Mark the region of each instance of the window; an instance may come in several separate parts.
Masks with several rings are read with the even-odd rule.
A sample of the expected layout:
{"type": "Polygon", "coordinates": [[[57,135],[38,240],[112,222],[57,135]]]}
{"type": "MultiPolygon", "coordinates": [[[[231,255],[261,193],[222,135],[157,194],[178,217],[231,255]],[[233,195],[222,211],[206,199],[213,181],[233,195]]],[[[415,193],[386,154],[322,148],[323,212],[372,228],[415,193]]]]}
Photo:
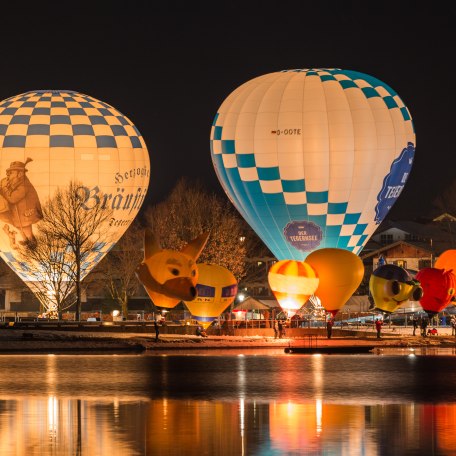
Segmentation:
{"type": "Polygon", "coordinates": [[[200,297],[215,297],[215,288],[210,286],[198,284],[196,286],[197,291],[197,295],[200,297]]]}
{"type": "Polygon", "coordinates": [[[397,260],[392,263],[404,269],[408,268],[407,267],[407,262],[404,260],[397,260]]]}
{"type": "Polygon", "coordinates": [[[419,266],[418,266],[420,270],[424,268],[427,268],[432,267],[430,259],[420,259],[418,263],[419,266]]]}
{"type": "Polygon", "coordinates": [[[380,239],[381,244],[388,244],[393,242],[393,235],[391,234],[381,234],[380,239]]]}

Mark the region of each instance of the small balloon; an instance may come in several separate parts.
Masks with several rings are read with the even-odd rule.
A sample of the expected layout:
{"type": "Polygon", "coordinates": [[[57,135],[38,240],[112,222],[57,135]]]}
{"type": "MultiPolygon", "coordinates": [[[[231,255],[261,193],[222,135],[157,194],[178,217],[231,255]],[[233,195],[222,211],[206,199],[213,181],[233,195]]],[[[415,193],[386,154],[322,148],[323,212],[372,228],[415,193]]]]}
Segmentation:
{"type": "Polygon", "coordinates": [[[199,322],[205,329],[234,301],[238,287],[237,281],[233,274],[226,268],[219,265],[204,263],[197,264],[199,275],[198,283],[196,285],[197,297],[190,301],[184,301],[187,307],[191,313],[193,318],[199,322]]]}
{"type": "Polygon", "coordinates": [[[273,264],[270,269],[268,275],[268,280],[271,290],[282,308],[290,318],[301,308],[317,288],[319,281],[318,277],[314,269],[308,264],[302,261],[290,260],[282,260],[273,264]]]}
{"type": "Polygon", "coordinates": [[[456,282],[456,277],[452,271],[435,268],[422,268],[415,277],[420,283],[423,290],[423,295],[420,300],[420,303],[424,311],[426,311],[430,317],[438,313],[448,306],[454,297],[455,296],[456,282]]]}
{"type": "Polygon", "coordinates": [[[417,301],[421,299],[423,291],[418,280],[413,280],[409,273],[404,268],[391,264],[386,264],[375,269],[370,277],[369,286],[370,292],[374,300],[375,308],[385,312],[392,313],[400,306],[411,299],[417,301]]]}
{"type": "Polygon", "coordinates": [[[306,263],[310,264],[317,274],[319,278],[319,285],[314,294],[320,299],[322,305],[326,311],[331,312],[334,317],[337,313],[345,304],[356,290],[361,283],[364,273],[364,266],[362,260],[355,254],[347,250],[336,248],[324,248],[313,252],[306,258],[306,263]]]}
{"type": "Polygon", "coordinates": [[[136,272],[138,279],[144,286],[148,294],[156,306],[167,308],[173,308],[181,301],[191,301],[197,297],[196,286],[198,279],[198,268],[196,262],[207,241],[209,233],[203,233],[188,244],[180,251],[162,249],[150,230],[145,230],[144,249],[144,261],[137,267],[136,272]]]}

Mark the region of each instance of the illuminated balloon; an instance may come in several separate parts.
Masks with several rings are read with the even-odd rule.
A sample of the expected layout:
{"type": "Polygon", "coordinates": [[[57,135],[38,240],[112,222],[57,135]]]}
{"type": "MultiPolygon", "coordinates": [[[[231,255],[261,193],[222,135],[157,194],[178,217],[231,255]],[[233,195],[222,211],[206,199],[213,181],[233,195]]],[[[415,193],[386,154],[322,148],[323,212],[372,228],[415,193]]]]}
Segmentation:
{"type": "Polygon", "coordinates": [[[451,270],[456,272],[456,250],[452,249],[444,251],[440,256],[439,256],[434,265],[435,268],[443,269],[448,271],[451,270]]]}
{"type": "Polygon", "coordinates": [[[362,261],[358,256],[351,252],[343,249],[333,248],[327,248],[314,251],[307,257],[306,261],[316,272],[319,278],[319,284],[314,294],[319,298],[323,307],[334,316],[342,308],[359,286],[363,278],[364,272],[364,266],[362,261]]]}
{"type": "Polygon", "coordinates": [[[198,321],[205,329],[234,301],[237,292],[238,286],[236,279],[232,273],[227,269],[219,265],[203,263],[197,264],[199,275],[198,283],[196,285],[197,296],[193,301],[184,301],[194,319],[198,321]]]}
{"type": "Polygon", "coordinates": [[[112,217],[107,225],[102,227],[103,242],[96,244],[92,252],[82,263],[82,278],[86,276],[123,234],[136,216],[145,198],[149,183],[150,165],[148,152],[142,136],[130,120],[110,105],[84,94],[66,90],[38,90],[21,94],[0,102],[0,255],[7,264],[30,288],[41,287],[46,291],[44,280],[40,272],[40,265],[30,260],[25,260],[18,255],[18,246],[25,241],[34,239],[42,217],[41,208],[55,193],[58,188],[65,191],[71,182],[82,184],[81,193],[88,210],[101,197],[107,207],[112,208],[112,217]]]}
{"type": "Polygon", "coordinates": [[[452,271],[435,268],[422,268],[415,277],[420,283],[423,290],[423,295],[420,300],[420,303],[424,311],[428,313],[430,317],[435,314],[441,311],[450,304],[455,295],[456,283],[456,277],[452,271]]]}
{"type": "Polygon", "coordinates": [[[243,84],[230,94],[220,107],[213,121],[210,140],[212,158],[215,169],[222,186],[233,204],[278,259],[304,260],[311,251],[328,247],[345,249],[358,254],[384,218],[400,194],[409,176],[415,153],[415,135],[410,113],[395,91],[378,79],[360,72],[336,69],[313,69],[309,70],[288,70],[262,75],[243,84]]]}
{"type": "Polygon", "coordinates": [[[423,290],[420,285],[419,281],[413,279],[405,269],[393,264],[386,264],[375,269],[370,277],[369,288],[375,304],[375,308],[392,314],[401,305],[411,299],[416,301],[420,300],[423,294],[423,290]]]}
{"type": "Polygon", "coordinates": [[[148,294],[156,306],[167,308],[172,308],[181,301],[191,301],[196,298],[196,286],[198,279],[198,268],[196,262],[207,241],[209,233],[203,233],[185,246],[179,251],[175,251],[161,248],[157,241],[150,230],[146,229],[144,243],[144,261],[137,267],[136,272],[138,279],[143,285],[148,294]]]}
{"type": "Polygon", "coordinates": [[[305,303],[317,288],[319,281],[318,277],[314,269],[308,264],[302,261],[288,260],[282,260],[275,263],[270,267],[268,275],[268,281],[272,292],[283,310],[287,312],[288,318],[292,317],[305,303]]]}

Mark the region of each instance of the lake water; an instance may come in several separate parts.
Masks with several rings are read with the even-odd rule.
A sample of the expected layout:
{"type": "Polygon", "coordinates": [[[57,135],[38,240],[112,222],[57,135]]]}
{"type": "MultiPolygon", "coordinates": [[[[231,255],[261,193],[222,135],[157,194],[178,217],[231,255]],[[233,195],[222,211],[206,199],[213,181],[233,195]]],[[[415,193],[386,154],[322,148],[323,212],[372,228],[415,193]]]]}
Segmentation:
{"type": "Polygon", "coordinates": [[[406,350],[384,351],[379,354],[357,355],[309,355],[285,354],[282,350],[263,350],[186,352],[163,355],[0,355],[0,456],[64,455],[99,456],[162,455],[350,455],[456,455],[456,356],[454,350],[437,349],[431,352],[406,350]]]}

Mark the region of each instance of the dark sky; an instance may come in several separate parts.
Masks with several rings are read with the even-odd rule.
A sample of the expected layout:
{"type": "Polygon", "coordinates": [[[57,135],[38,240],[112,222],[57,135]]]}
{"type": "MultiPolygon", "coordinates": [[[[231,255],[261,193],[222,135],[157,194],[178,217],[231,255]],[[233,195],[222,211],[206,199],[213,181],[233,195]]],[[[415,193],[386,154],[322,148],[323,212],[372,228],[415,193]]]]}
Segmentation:
{"type": "Polygon", "coordinates": [[[164,5],[150,6],[157,2],[108,2],[99,4],[94,0],[92,7],[84,11],[65,10],[40,4],[34,12],[22,4],[9,14],[3,14],[0,28],[1,46],[0,100],[33,89],[66,89],[80,91],[113,105],[134,122],[144,137],[150,153],[151,179],[147,203],[154,203],[163,199],[181,176],[200,179],[208,189],[223,193],[212,165],[209,143],[210,127],[217,109],[229,93],[248,80],[266,73],[292,68],[335,67],[360,71],[379,78],[396,90],[408,107],[415,124],[417,139],[415,163],[405,189],[390,214],[397,219],[428,213],[433,198],[455,178],[456,161],[452,135],[455,125],[454,35],[454,10],[438,9],[435,2],[418,8],[412,1],[382,2],[357,1],[332,3],[322,2],[278,2],[268,7],[266,2],[231,2],[226,7],[216,3],[206,6],[197,2],[168,2],[164,5]]]}

